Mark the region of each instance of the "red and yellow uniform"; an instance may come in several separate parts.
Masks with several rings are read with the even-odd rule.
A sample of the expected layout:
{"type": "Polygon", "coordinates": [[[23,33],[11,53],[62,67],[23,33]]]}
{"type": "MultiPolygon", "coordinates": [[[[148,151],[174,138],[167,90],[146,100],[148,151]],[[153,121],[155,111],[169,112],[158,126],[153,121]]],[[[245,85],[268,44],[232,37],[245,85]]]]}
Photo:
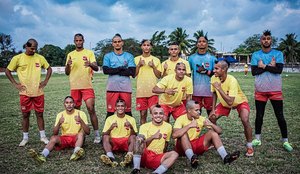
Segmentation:
{"type": "MultiPolygon", "coordinates": [[[[204,153],[204,152],[208,150],[208,149],[209,148],[204,146],[204,142],[205,134],[201,136],[200,135],[201,132],[204,126],[204,122],[206,118],[202,116],[201,116],[197,119],[197,123],[198,127],[196,128],[190,128],[187,132],[187,134],[191,143],[194,153],[199,155],[204,153]]],[[[180,129],[186,126],[192,122],[192,120],[189,120],[186,114],[184,115],[183,115],[177,119],[176,120],[173,127],[175,129],[180,129]]],[[[176,141],[175,150],[177,152],[181,155],[184,155],[184,151],[183,150],[180,142],[178,141],[176,141]]]]}
{"type": "Polygon", "coordinates": [[[49,65],[45,58],[43,56],[36,53],[32,56],[29,56],[24,53],[21,53],[21,54],[14,56],[8,66],[7,69],[11,71],[15,71],[17,72],[20,83],[25,86],[26,90],[22,91],[18,94],[23,95],[30,97],[35,97],[40,96],[44,94],[43,89],[39,88],[39,86],[41,79],[41,68],[48,69],[49,65]]]}
{"type": "Polygon", "coordinates": [[[168,75],[172,74],[176,74],[175,73],[176,64],[180,62],[184,63],[186,68],[186,74],[191,74],[191,69],[188,61],[184,60],[185,59],[180,58],[176,61],[174,61],[170,60],[170,58],[166,60],[162,63],[162,70],[165,68],[163,68],[166,63],[167,63],[168,67],[166,70],[166,74],[168,75]]]}
{"type": "Polygon", "coordinates": [[[150,137],[155,134],[159,130],[162,135],[162,139],[154,139],[145,149],[143,153],[141,161],[142,165],[143,166],[152,169],[156,169],[160,164],[162,156],[163,157],[166,144],[166,143],[170,141],[171,134],[172,132],[172,125],[166,122],[163,122],[163,124],[159,126],[154,125],[152,122],[148,122],[148,123],[141,125],[139,133],[140,134],[144,135],[146,139],[150,137]]]}
{"type": "Polygon", "coordinates": [[[77,51],[75,50],[69,53],[66,60],[66,65],[69,59],[73,60],[72,61],[70,75],[69,74],[70,86],[71,90],[78,89],[92,89],[91,73],[91,69],[89,67],[85,67],[84,64],[86,61],[90,61],[91,63],[96,62],[95,56],[93,52],[90,50],[84,49],[80,51],[77,51]]]}

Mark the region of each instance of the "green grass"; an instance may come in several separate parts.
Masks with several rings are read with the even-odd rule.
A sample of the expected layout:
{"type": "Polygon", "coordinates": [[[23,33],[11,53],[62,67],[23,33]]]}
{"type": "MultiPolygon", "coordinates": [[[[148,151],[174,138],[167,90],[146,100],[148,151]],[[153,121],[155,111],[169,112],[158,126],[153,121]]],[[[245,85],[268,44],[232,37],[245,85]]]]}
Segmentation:
{"type": "MultiPolygon", "coordinates": [[[[0,169],[1,173],[130,173],[131,168],[124,168],[118,167],[114,169],[104,165],[100,161],[99,156],[104,153],[102,146],[93,144],[94,135],[87,136],[84,148],[86,152],[85,158],[76,162],[68,161],[73,150],[53,151],[45,164],[39,165],[32,160],[27,154],[27,150],[31,148],[41,151],[45,146],[39,142],[39,135],[35,116],[32,112],[30,119],[30,143],[24,148],[17,147],[22,138],[21,119],[21,113],[19,109],[19,96],[17,90],[13,87],[5,76],[0,76],[0,129],[1,133],[0,140],[0,169]]],[[[242,155],[239,159],[230,165],[223,165],[221,159],[215,150],[210,150],[199,158],[201,164],[197,170],[192,170],[189,166],[185,157],[180,157],[168,173],[272,173],[300,173],[300,152],[299,148],[300,138],[300,118],[299,114],[300,86],[300,74],[283,74],[284,110],[285,117],[288,125],[289,136],[289,140],[293,145],[294,151],[290,153],[286,152],[282,147],[280,132],[270,103],[267,104],[263,128],[262,146],[255,148],[255,157],[249,158],[242,155]]],[[[69,95],[69,84],[67,76],[54,74],[51,78],[45,90],[45,111],[44,116],[46,128],[46,133],[50,137],[56,114],[63,110],[63,100],[66,95],[69,95]]],[[[233,110],[228,118],[222,118],[217,122],[223,129],[223,133],[221,137],[228,152],[239,150],[244,154],[245,150],[245,141],[242,124],[237,115],[233,110]]],[[[93,83],[96,95],[96,109],[101,131],[106,112],[105,107],[105,85],[107,76],[103,75],[95,74],[93,83]]],[[[244,77],[241,73],[231,73],[238,79],[242,89],[247,96],[251,107],[250,119],[254,135],[254,130],[255,110],[253,97],[254,89],[254,78],[251,76],[244,77]]],[[[133,113],[139,123],[139,113],[132,107],[133,113]]],[[[135,107],[135,82],[134,80],[133,105],[135,107]]],[[[118,162],[124,154],[117,154],[118,162]]],[[[152,172],[146,169],[142,169],[142,173],[152,172]]],[[[82,108],[87,114],[84,104],[82,108]]],[[[169,149],[173,148],[173,140],[169,149]]]]}

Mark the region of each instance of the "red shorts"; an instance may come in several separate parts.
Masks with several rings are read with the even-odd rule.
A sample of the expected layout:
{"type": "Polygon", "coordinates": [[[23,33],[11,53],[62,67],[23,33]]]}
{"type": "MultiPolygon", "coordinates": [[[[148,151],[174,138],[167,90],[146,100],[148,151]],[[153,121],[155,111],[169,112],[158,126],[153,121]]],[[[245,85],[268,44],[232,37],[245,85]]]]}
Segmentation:
{"type": "MultiPolygon", "coordinates": [[[[216,115],[219,116],[226,116],[228,117],[231,110],[231,108],[224,107],[220,102],[216,107],[215,112],[216,115]]],[[[250,112],[250,108],[248,103],[246,102],[244,102],[240,104],[233,108],[233,109],[237,109],[237,110],[240,116],[240,114],[241,110],[244,109],[248,110],[248,112],[250,112]]]]}
{"type": "Polygon", "coordinates": [[[182,104],[176,107],[171,107],[167,105],[161,104],[161,108],[162,107],[164,111],[164,115],[168,117],[169,117],[170,114],[172,114],[172,115],[175,120],[182,115],[186,114],[186,109],[184,105],[182,104]]]}
{"type": "MultiPolygon", "coordinates": [[[[198,138],[193,140],[190,142],[192,147],[193,152],[198,155],[201,155],[208,150],[208,147],[204,146],[204,144],[205,134],[204,134],[198,138]]],[[[175,151],[180,155],[182,156],[186,154],[185,153],[183,149],[182,148],[180,141],[177,140],[176,143],[175,147],[175,151]]]]}
{"type": "Polygon", "coordinates": [[[115,108],[116,102],[119,98],[124,100],[126,105],[125,112],[131,112],[131,93],[121,92],[108,92],[107,91],[106,96],[107,112],[115,112],[115,108]]]}
{"type": "Polygon", "coordinates": [[[141,162],[141,166],[147,168],[151,169],[155,169],[159,167],[161,163],[161,160],[164,155],[164,153],[160,154],[157,154],[154,152],[145,148],[142,155],[141,162]]]}
{"type": "Polygon", "coordinates": [[[267,102],[269,100],[267,99],[274,100],[283,100],[283,96],[281,91],[275,92],[257,92],[256,90],[255,95],[255,100],[267,102]]]}
{"type": "Polygon", "coordinates": [[[80,107],[82,104],[82,98],[85,101],[89,99],[90,98],[95,98],[94,90],[92,89],[74,89],[76,90],[71,90],[71,96],[73,97],[75,104],[76,107],[80,107]]]}
{"type": "Polygon", "coordinates": [[[61,150],[67,148],[74,148],[77,140],[77,135],[69,135],[67,136],[60,136],[60,141],[61,141],[60,145],[56,145],[55,148],[55,150],[61,150]]]}
{"type": "Polygon", "coordinates": [[[35,97],[31,97],[23,95],[20,95],[20,100],[21,112],[23,112],[23,113],[31,111],[33,109],[37,112],[44,112],[44,95],[39,96],[35,97]]]}
{"type": "Polygon", "coordinates": [[[192,96],[192,99],[200,104],[200,108],[204,107],[206,110],[212,110],[213,99],[212,97],[196,96],[192,96]]]}
{"type": "Polygon", "coordinates": [[[152,106],[157,104],[158,102],[158,96],[156,95],[154,95],[150,97],[136,98],[136,110],[140,111],[141,110],[146,110],[152,106]]]}
{"type": "Polygon", "coordinates": [[[128,138],[111,138],[112,147],[112,151],[125,152],[129,151],[128,150],[128,138]]]}

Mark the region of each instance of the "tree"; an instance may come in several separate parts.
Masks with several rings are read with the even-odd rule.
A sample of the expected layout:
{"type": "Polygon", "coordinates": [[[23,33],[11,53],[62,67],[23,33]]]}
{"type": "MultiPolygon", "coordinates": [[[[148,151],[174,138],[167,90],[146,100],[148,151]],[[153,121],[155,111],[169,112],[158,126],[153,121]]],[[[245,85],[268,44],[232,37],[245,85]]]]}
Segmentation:
{"type": "Polygon", "coordinates": [[[300,53],[300,42],[296,41],[297,35],[294,34],[296,33],[290,33],[285,35],[286,37],[285,39],[283,38],[280,39],[281,43],[279,45],[278,49],[282,51],[286,59],[286,62],[288,62],[292,63],[292,68],[293,66],[293,64],[300,61],[300,57],[299,59],[300,53]]]}
{"type": "Polygon", "coordinates": [[[64,51],[65,56],[64,57],[66,58],[68,54],[76,49],[76,46],[73,44],[69,44],[64,48],[63,52],[64,51]]]}
{"type": "Polygon", "coordinates": [[[179,44],[179,47],[182,52],[186,55],[188,55],[190,53],[189,49],[191,45],[190,45],[188,37],[188,34],[186,34],[186,30],[181,29],[183,28],[178,27],[168,36],[169,38],[169,39],[168,43],[175,42],[179,44]]]}
{"type": "Polygon", "coordinates": [[[17,54],[13,45],[13,41],[10,35],[7,35],[3,33],[0,33],[0,63],[0,67],[6,67],[8,64],[10,60],[13,56],[17,54]]]}
{"type": "MultiPolygon", "coordinates": [[[[193,38],[194,36],[195,40],[190,40],[191,46],[191,54],[197,53],[196,52],[198,48],[197,47],[198,38],[199,39],[200,37],[204,37],[208,38],[207,34],[208,34],[206,31],[205,35],[203,30],[199,30],[197,31],[193,34],[193,38]]],[[[212,46],[214,45],[214,39],[208,39],[208,47],[207,51],[210,53],[212,53],[212,54],[216,52],[216,48],[212,46]]]]}
{"type": "Polygon", "coordinates": [[[156,31],[152,36],[150,40],[151,41],[153,45],[151,54],[158,57],[160,57],[160,60],[163,61],[164,59],[164,57],[168,57],[168,49],[166,45],[167,44],[166,41],[167,36],[165,35],[165,31],[160,31],[162,32],[156,31]]]}
{"type": "Polygon", "coordinates": [[[63,51],[60,47],[49,44],[47,44],[43,46],[45,47],[40,48],[39,53],[40,54],[44,56],[51,66],[64,66],[65,64],[65,56],[64,49],[63,51]]]}

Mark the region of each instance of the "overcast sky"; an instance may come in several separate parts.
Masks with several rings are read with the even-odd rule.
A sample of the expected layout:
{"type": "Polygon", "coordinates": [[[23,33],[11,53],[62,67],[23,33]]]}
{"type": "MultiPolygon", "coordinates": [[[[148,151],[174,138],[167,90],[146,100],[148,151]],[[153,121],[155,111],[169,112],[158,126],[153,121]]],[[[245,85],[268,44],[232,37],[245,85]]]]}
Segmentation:
{"type": "Polygon", "coordinates": [[[155,31],[161,31],[165,30],[167,35],[178,27],[184,28],[191,39],[194,32],[201,29],[208,33],[208,37],[215,40],[214,46],[220,51],[231,51],[244,41],[245,39],[254,34],[259,34],[266,29],[270,29],[275,37],[282,38],[288,33],[295,33],[300,39],[300,0],[293,0],[289,1],[279,0],[130,0],[126,1],[106,0],[78,0],[74,1],[68,0],[0,0],[0,32],[11,35],[14,42],[14,46],[19,50],[26,41],[30,38],[35,38],[39,43],[39,48],[46,44],[52,44],[63,48],[68,44],[73,43],[73,37],[75,33],[82,33],[85,37],[85,48],[94,48],[97,42],[103,39],[110,38],[116,33],[120,33],[123,38],[127,38],[132,37],[138,40],[146,38],[150,38],[155,31]]]}

